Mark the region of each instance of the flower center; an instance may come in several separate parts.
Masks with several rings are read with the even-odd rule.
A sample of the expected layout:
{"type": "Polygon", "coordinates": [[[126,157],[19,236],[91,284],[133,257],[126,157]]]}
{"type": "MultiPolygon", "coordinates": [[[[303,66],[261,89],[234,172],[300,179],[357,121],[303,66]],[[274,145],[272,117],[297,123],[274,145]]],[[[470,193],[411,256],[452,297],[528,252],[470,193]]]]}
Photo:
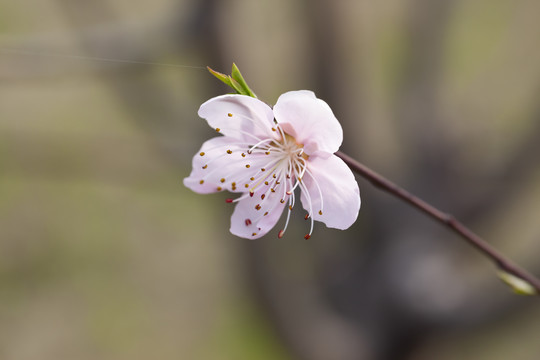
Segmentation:
{"type": "MultiPolygon", "coordinates": [[[[288,211],[284,228],[278,232],[278,238],[282,237],[288,225],[291,212],[297,202],[294,193],[297,187],[301,189],[305,201],[304,205],[308,212],[304,219],[311,218],[311,225],[309,233],[305,235],[305,239],[309,239],[313,230],[313,211],[311,197],[307,188],[302,179],[306,173],[316,182],[308,168],[309,157],[304,151],[303,144],[299,144],[294,137],[286,133],[274,119],[275,125],[272,130],[280,135],[278,140],[274,137],[259,138],[247,133],[246,136],[255,139],[251,144],[241,143],[231,143],[231,148],[215,157],[202,167],[206,175],[199,181],[202,186],[208,179],[214,183],[218,180],[217,191],[227,189],[244,192],[239,198],[226,200],[231,204],[257,195],[258,201],[254,204],[255,216],[245,219],[246,226],[255,226],[267,216],[273,212],[282,210],[281,204],[288,202],[288,211]],[[222,163],[215,167],[214,161],[222,163]]],[[[322,195],[320,187],[316,184],[321,200],[321,209],[317,212],[322,216],[322,195]]],[[[261,227],[255,227],[252,236],[256,236],[261,227]]],[[[205,156],[205,152],[201,152],[200,156],[205,156]]],[[[209,152],[215,150],[210,148],[209,152]]]]}

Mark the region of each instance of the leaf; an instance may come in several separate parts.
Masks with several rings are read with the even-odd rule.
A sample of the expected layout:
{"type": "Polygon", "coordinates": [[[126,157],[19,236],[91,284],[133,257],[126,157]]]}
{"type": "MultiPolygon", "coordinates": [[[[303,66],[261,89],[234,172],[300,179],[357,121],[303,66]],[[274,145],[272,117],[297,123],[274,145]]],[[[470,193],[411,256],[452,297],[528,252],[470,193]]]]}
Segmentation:
{"type": "Polygon", "coordinates": [[[538,295],[537,290],[527,281],[521,278],[507,272],[499,269],[497,273],[498,277],[504,282],[511,287],[513,291],[517,294],[522,295],[538,295]]]}
{"type": "Polygon", "coordinates": [[[249,96],[256,98],[257,97],[254,93],[249,87],[241,74],[237,66],[233,62],[232,68],[231,75],[227,75],[216,71],[207,66],[207,68],[211,74],[230,87],[234,90],[236,94],[244,95],[249,96]]]}

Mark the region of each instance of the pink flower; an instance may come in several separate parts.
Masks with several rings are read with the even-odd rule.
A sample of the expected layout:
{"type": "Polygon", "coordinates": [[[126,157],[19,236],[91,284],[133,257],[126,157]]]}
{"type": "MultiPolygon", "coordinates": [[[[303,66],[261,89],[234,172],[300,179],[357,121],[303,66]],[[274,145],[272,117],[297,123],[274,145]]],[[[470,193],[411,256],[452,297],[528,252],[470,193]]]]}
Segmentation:
{"type": "Polygon", "coordinates": [[[190,176],[184,179],[184,185],[198,193],[212,193],[226,190],[242,194],[235,199],[227,199],[228,203],[237,203],[231,219],[231,233],[243,238],[256,239],[268,233],[277,223],[284,209],[287,208],[287,217],[283,229],[278,232],[278,237],[282,237],[287,227],[291,212],[298,204],[294,191],[299,189],[301,203],[312,226],[304,238],[309,239],[312,233],[314,220],[324,222],[328,227],[343,229],[350,227],[357,218],[360,206],[359,188],[352,172],[343,161],[334,154],[342,143],[343,131],[329,106],[323,100],[317,99],[312,91],[292,91],[281,95],[273,109],[258,99],[242,95],[224,95],[213,98],[201,105],[198,114],[220,133],[224,135],[205,141],[199,153],[193,159],[193,168],[190,176]]]}

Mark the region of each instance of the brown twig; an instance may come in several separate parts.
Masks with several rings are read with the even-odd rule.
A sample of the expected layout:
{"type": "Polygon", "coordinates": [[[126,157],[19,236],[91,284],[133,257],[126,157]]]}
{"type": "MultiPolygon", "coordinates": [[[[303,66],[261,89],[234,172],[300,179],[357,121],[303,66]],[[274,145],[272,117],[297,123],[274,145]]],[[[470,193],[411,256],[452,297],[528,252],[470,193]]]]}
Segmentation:
{"type": "Polygon", "coordinates": [[[463,238],[483,254],[492,260],[499,269],[516,277],[526,282],[535,289],[535,294],[540,296],[540,280],[515,264],[496,250],[484,240],[464,225],[451,215],[443,212],[395,184],[369,168],[347,155],[341,152],[335,154],[342,159],[352,170],[369,181],[375,186],[395,196],[451,229],[463,238]]]}

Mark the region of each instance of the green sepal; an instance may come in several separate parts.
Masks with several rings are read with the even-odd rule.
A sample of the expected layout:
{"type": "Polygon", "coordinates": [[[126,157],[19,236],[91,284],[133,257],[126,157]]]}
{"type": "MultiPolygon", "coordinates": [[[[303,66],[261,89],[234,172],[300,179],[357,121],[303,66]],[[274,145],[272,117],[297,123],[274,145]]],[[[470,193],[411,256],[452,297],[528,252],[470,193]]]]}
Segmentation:
{"type": "Polygon", "coordinates": [[[207,66],[207,68],[211,74],[230,87],[234,90],[236,94],[244,95],[256,98],[257,97],[249,87],[240,72],[237,66],[233,62],[232,68],[231,75],[227,75],[216,71],[207,66]]]}

